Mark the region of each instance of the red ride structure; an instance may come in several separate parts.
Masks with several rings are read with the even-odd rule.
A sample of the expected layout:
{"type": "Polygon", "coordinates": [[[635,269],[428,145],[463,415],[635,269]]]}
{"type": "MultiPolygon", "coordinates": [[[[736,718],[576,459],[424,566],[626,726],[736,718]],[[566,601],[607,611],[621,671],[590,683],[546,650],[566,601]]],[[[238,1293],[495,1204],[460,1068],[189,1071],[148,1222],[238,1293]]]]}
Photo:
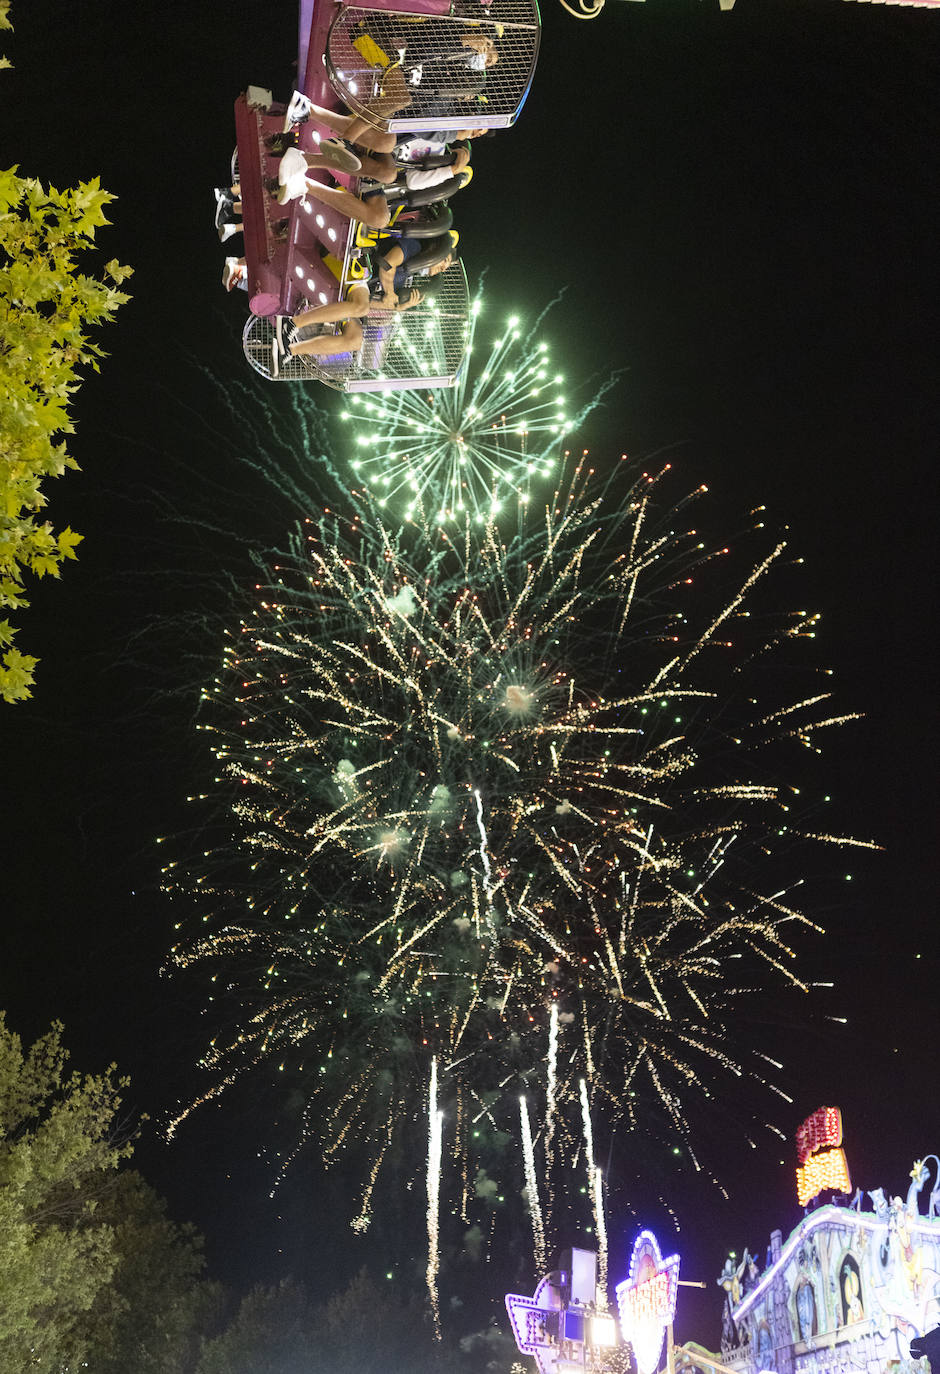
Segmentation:
{"type": "MultiPolygon", "coordinates": [[[[375,0],[368,6],[342,4],[335,0],[300,0],[298,73],[305,73],[301,90],[319,107],[364,116],[376,129],[411,132],[509,128],[516,120],[530,88],[538,55],[540,22],[536,0],[375,0]],[[480,38],[488,39],[499,53],[490,70],[460,80],[454,57],[480,38]]],[[[240,186],[251,315],[243,333],[244,354],[255,369],[272,380],[271,349],[276,317],[343,300],[349,287],[368,276],[369,244],[360,224],[311,197],[280,204],[270,188],[278,179],[279,158],[269,141],[284,130],[285,109],[251,89],[236,100],[237,165],[232,168],[240,186]]],[[[408,312],[369,310],[362,347],[337,359],[290,355],[277,370],[277,380],[317,380],[344,391],[386,390],[454,385],[465,354],[470,302],[463,265],[458,260],[442,274],[438,298],[408,312]]],[[[298,127],[298,148],[313,153],[332,132],[312,117],[298,127]]],[[[362,189],[353,175],[311,169],[310,180],[333,180],[357,193],[362,189]]]]}

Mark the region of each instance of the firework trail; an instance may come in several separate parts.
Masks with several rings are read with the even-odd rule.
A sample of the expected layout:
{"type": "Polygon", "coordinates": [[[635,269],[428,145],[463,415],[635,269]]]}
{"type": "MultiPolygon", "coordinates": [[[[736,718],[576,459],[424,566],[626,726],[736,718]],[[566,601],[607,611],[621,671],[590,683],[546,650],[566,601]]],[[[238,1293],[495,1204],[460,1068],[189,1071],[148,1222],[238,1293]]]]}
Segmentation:
{"type": "Polygon", "coordinates": [[[606,1300],[608,1277],[608,1242],[604,1204],[604,1181],[601,1169],[595,1165],[593,1181],[593,1205],[598,1251],[598,1272],[597,1291],[606,1300]]]}
{"type": "MultiPolygon", "coordinates": [[[[783,543],[764,548],[738,567],[725,545],[712,546],[691,523],[690,497],[664,502],[668,474],[631,473],[626,463],[602,489],[582,463],[554,493],[531,530],[504,537],[497,525],[387,527],[369,499],[352,500],[349,517],[326,511],[265,566],[201,709],[220,777],[201,859],[166,867],[166,890],[200,906],[199,933],[175,948],[177,965],[213,971],[215,1038],[204,1058],[214,1096],[251,1066],[286,1065],[308,1098],[303,1127],[331,1160],[348,1147],[365,1151],[367,1188],[356,1223],[366,1225],[378,1169],[394,1141],[405,1139],[434,1061],[434,1109],[460,1125],[450,1137],[467,1199],[492,1212],[503,1196],[487,1174],[496,1140],[519,1130],[514,1101],[522,1094],[546,1112],[542,1170],[568,1169],[584,1146],[583,1130],[641,1134],[691,1151],[692,1114],[711,1110],[723,1083],[748,1075],[769,1086],[766,1066],[733,1036],[735,1011],[774,977],[799,987],[794,938],[814,924],[795,903],[805,839],[844,842],[797,820],[786,772],[793,746],[816,750],[819,733],[849,718],[830,711],[827,691],[793,689],[778,650],[813,638],[814,616],[766,609],[765,584],[785,563],[783,543]]],[[[589,1195],[603,1224],[589,1142],[589,1195]]]]}
{"type": "Polygon", "coordinates": [[[487,317],[482,294],[477,295],[471,311],[468,358],[455,387],[432,391],[417,390],[351,396],[342,417],[350,426],[356,456],[350,465],[380,506],[409,520],[462,521],[466,515],[484,525],[508,504],[529,501],[530,489],[557,479],[564,437],[576,429],[599,404],[615,377],[593,392],[584,405],[569,410],[564,377],[554,370],[541,326],[550,305],[527,332],[517,316],[496,325],[487,317]],[[473,357],[485,328],[496,334],[489,353],[480,363],[473,357]]]}
{"type": "Polygon", "coordinates": [[[426,1278],[436,1335],[441,1338],[439,1295],[437,1283],[440,1263],[439,1228],[443,1124],[443,1114],[438,1107],[437,1078],[437,1059],[432,1061],[428,1103],[427,1205],[428,1260],[426,1271],[426,1278]]]}
{"type": "Polygon", "coordinates": [[[536,1271],[540,1273],[545,1269],[546,1253],[544,1225],[539,1197],[537,1172],[534,1148],[525,1096],[520,1096],[519,1103],[526,1194],[528,1199],[532,1225],[534,1246],[533,1254],[536,1271]]]}

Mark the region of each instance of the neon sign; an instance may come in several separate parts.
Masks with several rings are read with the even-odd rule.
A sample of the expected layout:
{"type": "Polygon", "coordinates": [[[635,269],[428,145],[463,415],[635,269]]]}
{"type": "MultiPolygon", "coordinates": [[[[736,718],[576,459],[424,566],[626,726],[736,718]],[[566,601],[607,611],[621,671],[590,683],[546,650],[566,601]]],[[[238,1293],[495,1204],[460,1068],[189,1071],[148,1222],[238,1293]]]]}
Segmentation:
{"type": "Polygon", "coordinates": [[[532,1297],[515,1294],[506,1295],[506,1306],[516,1343],[521,1353],[533,1356],[541,1374],[562,1374],[572,1371],[582,1374],[585,1364],[584,1350],[616,1346],[617,1328],[613,1316],[597,1309],[596,1256],[594,1252],[574,1249],[567,1253],[566,1267],[543,1278],[532,1297]]]}
{"type": "Polygon", "coordinates": [[[615,1288],[623,1337],[631,1343],[640,1374],[656,1374],[666,1328],[672,1321],[675,1313],[680,1259],[677,1254],[663,1260],[655,1235],[649,1231],[643,1231],[637,1237],[632,1252],[629,1277],[615,1288]]]}
{"type": "Polygon", "coordinates": [[[851,1193],[851,1184],[845,1155],[842,1149],[842,1122],[840,1109],[832,1107],[822,1107],[812,1114],[801,1124],[796,1133],[796,1141],[799,1164],[797,1171],[797,1193],[799,1204],[804,1206],[824,1190],[851,1193]]]}
{"type": "Polygon", "coordinates": [[[506,1306],[515,1339],[520,1352],[534,1357],[541,1374],[554,1374],[558,1350],[559,1322],[563,1315],[561,1295],[558,1287],[552,1281],[552,1275],[541,1279],[533,1297],[513,1294],[506,1295],[506,1306]]]}

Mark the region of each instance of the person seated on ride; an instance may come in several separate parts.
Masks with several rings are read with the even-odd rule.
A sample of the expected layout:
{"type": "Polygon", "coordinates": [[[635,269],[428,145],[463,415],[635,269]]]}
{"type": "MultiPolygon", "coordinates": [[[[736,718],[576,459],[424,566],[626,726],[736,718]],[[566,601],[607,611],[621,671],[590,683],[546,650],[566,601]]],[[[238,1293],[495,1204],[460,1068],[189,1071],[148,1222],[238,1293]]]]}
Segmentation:
{"type": "Polygon", "coordinates": [[[426,159],[447,156],[451,145],[463,146],[470,140],[494,132],[490,130],[466,129],[416,134],[412,132],[397,134],[376,128],[364,117],[342,113],[317,105],[301,93],[294,91],[289,108],[289,130],[270,139],[269,144],[274,152],[285,152],[295,136],[290,130],[312,118],[338,138],[355,145],[361,165],[359,175],[388,185],[396,182],[404,163],[408,188],[435,184],[465,169],[469,163],[468,149],[443,176],[430,180],[422,174],[432,170],[426,159]],[[413,169],[407,164],[423,164],[413,169]]]}
{"type": "MultiPolygon", "coordinates": [[[[328,128],[332,133],[346,141],[378,153],[390,153],[396,146],[396,134],[376,126],[388,116],[384,111],[389,99],[380,96],[366,104],[362,115],[343,114],[316,104],[301,92],[295,90],[287,108],[283,135],[273,137],[272,146],[276,146],[277,139],[288,137],[297,125],[304,123],[310,118],[328,128]]],[[[395,92],[396,98],[402,95],[407,99],[400,72],[395,69],[403,89],[395,92]]]]}
{"type": "Polygon", "coordinates": [[[407,19],[402,15],[373,10],[359,26],[362,31],[352,42],[371,67],[384,70],[386,75],[399,68],[410,88],[422,87],[422,94],[465,94],[479,91],[485,82],[484,72],[497,64],[499,55],[492,36],[502,37],[503,25],[487,24],[488,33],[478,22],[470,26],[437,16],[415,16],[407,19]]]}
{"type": "MultiPolygon", "coordinates": [[[[384,187],[376,187],[357,195],[342,186],[328,186],[304,177],[304,190],[296,189],[295,195],[305,194],[310,198],[331,207],[352,221],[360,223],[369,229],[380,230],[387,228],[393,215],[384,187]]],[[[460,177],[469,180],[468,172],[463,172],[460,177]]],[[[456,184],[463,184],[459,177],[456,184]]],[[[388,188],[388,194],[392,193],[393,188],[388,188]]],[[[439,193],[443,188],[435,188],[439,193]]]]}
{"type": "MultiPolygon", "coordinates": [[[[428,278],[411,288],[393,304],[380,304],[373,300],[370,286],[364,282],[356,283],[349,288],[346,300],[313,307],[294,316],[277,318],[272,349],[272,375],[277,378],[282,363],[289,357],[308,356],[328,360],[334,364],[350,363],[363,344],[364,332],[361,320],[374,312],[386,316],[413,308],[437,294],[438,283],[428,278]],[[331,333],[331,325],[342,323],[340,334],[331,333]]],[[[450,261],[438,267],[438,271],[443,271],[450,261]]]]}
{"type": "Polygon", "coordinates": [[[445,199],[468,184],[474,174],[470,162],[471,151],[469,143],[455,143],[450,147],[444,147],[442,151],[416,157],[401,164],[397,180],[392,185],[402,188],[407,194],[410,204],[415,205],[423,203],[421,198],[415,198],[418,192],[436,191],[435,199],[445,199]]]}
{"type": "Polygon", "coordinates": [[[487,73],[500,59],[493,37],[502,36],[502,24],[486,25],[494,33],[484,32],[480,25],[466,26],[441,17],[415,16],[406,20],[404,16],[371,11],[359,27],[363,30],[352,42],[379,82],[379,95],[370,102],[383,123],[408,110],[409,117],[433,129],[436,118],[459,116],[467,102],[478,103],[486,98],[487,73]]]}
{"type": "Polygon", "coordinates": [[[317,153],[305,153],[294,147],[286,148],[281,157],[277,183],[272,182],[268,187],[281,205],[304,196],[308,188],[308,172],[322,169],[350,174],[358,172],[361,167],[360,160],[340,142],[333,140],[323,140],[317,153]]]}
{"type": "Polygon", "coordinates": [[[470,33],[462,36],[457,47],[451,39],[452,51],[436,53],[427,58],[420,58],[411,64],[403,63],[409,85],[420,88],[422,96],[432,95],[448,98],[459,98],[480,93],[486,84],[485,72],[497,64],[499,55],[492,38],[482,33],[470,33]]]}
{"type": "Polygon", "coordinates": [[[400,295],[404,287],[412,285],[417,274],[426,271],[428,277],[438,277],[453,263],[458,236],[455,231],[449,231],[430,240],[405,236],[395,238],[388,236],[379,239],[373,254],[372,297],[385,308],[409,308],[401,302],[406,298],[400,295]]]}
{"type": "MultiPolygon", "coordinates": [[[[391,211],[383,190],[378,188],[359,197],[343,186],[328,186],[308,177],[307,172],[314,166],[323,164],[320,158],[293,148],[283,154],[279,176],[281,184],[277,197],[280,204],[306,196],[333,208],[339,213],[372,229],[382,229],[388,226],[391,218],[391,211]]],[[[360,161],[354,158],[357,168],[360,161]]]]}

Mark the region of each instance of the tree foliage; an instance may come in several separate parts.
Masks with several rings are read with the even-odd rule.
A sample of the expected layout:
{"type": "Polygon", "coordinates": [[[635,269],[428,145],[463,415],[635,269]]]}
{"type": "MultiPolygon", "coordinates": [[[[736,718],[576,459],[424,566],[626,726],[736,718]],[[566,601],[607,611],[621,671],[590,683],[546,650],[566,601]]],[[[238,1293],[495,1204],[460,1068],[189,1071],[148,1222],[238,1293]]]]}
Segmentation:
{"type": "MultiPolygon", "coordinates": [[[[9,0],[0,0],[0,31],[5,30],[10,30],[12,25],[9,19],[9,11],[10,5],[9,0]]],[[[4,56],[0,54],[0,70],[11,67],[11,62],[4,56]]]]}
{"type": "MultiPolygon", "coordinates": [[[[3,418],[0,434],[0,610],[28,606],[23,575],[59,577],[62,562],[74,558],[80,536],[67,527],[58,531],[42,516],[46,501],[42,480],[79,466],[67,452],[64,437],[74,431],[69,405],[79,383],[78,367],[86,364],[97,370],[102,351],[89,338],[90,329],[113,318],[115,310],[129,298],[118,287],[132,270],[113,261],[106,265],[102,280],[79,269],[79,256],[93,247],[96,231],[108,223],[103,210],[115,198],[101,189],[97,177],[65,191],[45,190],[38,180],[20,176],[16,167],[0,171],[0,402],[3,418]]],[[[0,619],[0,693],[7,702],[30,697],[36,658],[21,652],[13,643],[16,632],[7,619],[0,619]]],[[[0,0],[0,29],[10,28],[7,0],[0,0]]]]}
{"type": "Polygon", "coordinates": [[[205,1342],[197,1367],[197,1374],[295,1374],[298,1369],[313,1369],[312,1354],[316,1348],[314,1312],[304,1288],[288,1278],[275,1287],[257,1286],[245,1296],[229,1325],[221,1334],[205,1342]]]}
{"type": "Polygon", "coordinates": [[[387,1374],[393,1370],[414,1374],[507,1374],[517,1354],[511,1339],[495,1327],[456,1340],[448,1336],[442,1343],[435,1338],[426,1301],[417,1295],[403,1297],[397,1284],[378,1284],[363,1270],[343,1289],[321,1304],[314,1303],[304,1288],[290,1279],[272,1288],[258,1287],[247,1295],[226,1330],[205,1342],[195,1374],[294,1374],[301,1368],[309,1374],[334,1374],[338,1371],[353,1371],[357,1374],[387,1374]]]}
{"type": "Polygon", "coordinates": [[[203,1280],[202,1239],[191,1225],[178,1226],[167,1215],[166,1204],[135,1170],[123,1170],[98,1206],[99,1219],[113,1227],[115,1267],[111,1282],[100,1289],[83,1322],[89,1366],[99,1374],[149,1374],[192,1374],[202,1342],[217,1329],[224,1308],[221,1286],[203,1280]]]}
{"type": "Polygon", "coordinates": [[[66,1362],[80,1359],[86,1343],[81,1321],[113,1274],[118,1259],[114,1228],[100,1213],[99,1206],[120,1160],[131,1152],[130,1141],[121,1138],[120,1113],[122,1080],[116,1080],[113,1067],[100,1076],[69,1072],[58,1022],[27,1051],[0,1014],[0,1374],[20,1374],[27,1365],[38,1374],[60,1370],[66,1362]]]}
{"type": "Polygon", "coordinates": [[[364,1269],[348,1286],[321,1305],[314,1304],[304,1287],[289,1279],[272,1288],[257,1287],[248,1294],[225,1331],[205,1343],[195,1374],[293,1374],[301,1368],[312,1374],[336,1374],[336,1370],[355,1370],[357,1374],[388,1374],[389,1370],[408,1370],[410,1374],[440,1374],[448,1368],[447,1354],[434,1339],[427,1311],[418,1300],[402,1301],[392,1289],[378,1287],[364,1269]]]}

